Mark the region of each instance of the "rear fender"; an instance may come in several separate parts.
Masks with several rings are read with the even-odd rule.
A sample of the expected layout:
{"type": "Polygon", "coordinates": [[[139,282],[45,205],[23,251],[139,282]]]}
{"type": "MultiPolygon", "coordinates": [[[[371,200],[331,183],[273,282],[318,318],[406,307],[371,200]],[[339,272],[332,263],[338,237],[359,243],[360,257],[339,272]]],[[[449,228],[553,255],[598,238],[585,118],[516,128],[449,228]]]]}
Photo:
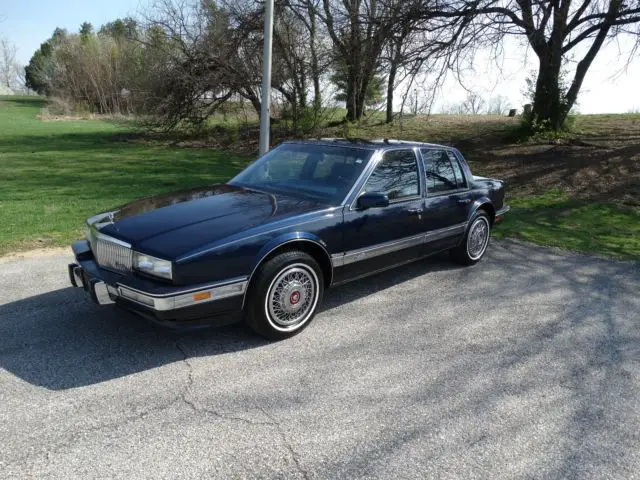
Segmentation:
{"type": "Polygon", "coordinates": [[[486,210],[490,217],[492,225],[495,218],[495,208],[492,201],[488,197],[484,196],[475,201],[471,207],[469,211],[469,215],[466,222],[470,222],[474,216],[475,216],[479,209],[483,209],[486,210]]]}

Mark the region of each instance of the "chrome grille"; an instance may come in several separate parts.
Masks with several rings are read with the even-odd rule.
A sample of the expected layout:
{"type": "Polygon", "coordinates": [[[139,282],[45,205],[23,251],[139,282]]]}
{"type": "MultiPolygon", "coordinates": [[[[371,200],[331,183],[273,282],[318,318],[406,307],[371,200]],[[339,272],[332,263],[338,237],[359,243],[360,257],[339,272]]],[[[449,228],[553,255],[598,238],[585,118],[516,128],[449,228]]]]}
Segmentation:
{"type": "Polygon", "coordinates": [[[116,240],[111,241],[103,236],[97,238],[95,256],[98,264],[103,268],[123,273],[132,271],[133,259],[133,251],[129,248],[116,242],[116,240]]]}

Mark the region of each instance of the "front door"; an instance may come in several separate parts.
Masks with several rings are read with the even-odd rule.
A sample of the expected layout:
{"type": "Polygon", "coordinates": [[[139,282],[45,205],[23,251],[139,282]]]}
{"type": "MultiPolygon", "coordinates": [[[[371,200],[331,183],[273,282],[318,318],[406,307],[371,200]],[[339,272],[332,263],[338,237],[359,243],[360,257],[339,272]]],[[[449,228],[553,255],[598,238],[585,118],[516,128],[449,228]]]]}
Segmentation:
{"type": "Polygon", "coordinates": [[[420,255],[424,238],[424,200],[422,195],[423,185],[418,159],[413,149],[400,149],[385,152],[367,181],[360,193],[384,193],[389,199],[390,203],[387,207],[359,210],[356,204],[344,212],[343,241],[346,254],[337,260],[335,273],[337,282],[345,281],[398,264],[413,260],[420,255]]]}

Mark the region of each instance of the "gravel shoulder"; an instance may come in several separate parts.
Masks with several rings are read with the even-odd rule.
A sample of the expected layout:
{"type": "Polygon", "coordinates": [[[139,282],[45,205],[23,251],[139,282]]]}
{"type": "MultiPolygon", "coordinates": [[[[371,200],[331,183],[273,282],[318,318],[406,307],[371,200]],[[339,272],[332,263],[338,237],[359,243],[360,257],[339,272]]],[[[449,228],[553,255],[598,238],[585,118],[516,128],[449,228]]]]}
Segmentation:
{"type": "Polygon", "coordinates": [[[0,257],[0,265],[5,263],[14,262],[17,260],[22,260],[43,257],[49,257],[71,255],[71,251],[69,246],[64,247],[55,247],[35,249],[25,251],[8,253],[0,257]]]}
{"type": "Polygon", "coordinates": [[[81,291],[67,287],[68,253],[0,261],[0,470],[2,478],[340,478],[640,478],[640,265],[636,262],[620,262],[505,241],[493,242],[486,260],[468,270],[450,264],[444,256],[427,260],[329,291],[322,312],[304,333],[285,342],[267,343],[241,327],[185,333],[168,332],[115,308],[100,308],[89,302],[81,291]]]}

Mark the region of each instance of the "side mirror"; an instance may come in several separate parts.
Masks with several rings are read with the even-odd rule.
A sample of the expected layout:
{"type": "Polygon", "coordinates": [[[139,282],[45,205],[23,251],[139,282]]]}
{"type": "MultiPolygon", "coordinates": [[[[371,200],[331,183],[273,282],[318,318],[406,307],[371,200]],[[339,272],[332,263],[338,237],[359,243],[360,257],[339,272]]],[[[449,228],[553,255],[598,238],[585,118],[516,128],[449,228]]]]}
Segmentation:
{"type": "Polygon", "coordinates": [[[378,193],[370,192],[372,193],[365,193],[360,196],[357,201],[357,205],[358,209],[364,210],[372,208],[381,208],[389,206],[389,200],[386,194],[378,193]]]}

